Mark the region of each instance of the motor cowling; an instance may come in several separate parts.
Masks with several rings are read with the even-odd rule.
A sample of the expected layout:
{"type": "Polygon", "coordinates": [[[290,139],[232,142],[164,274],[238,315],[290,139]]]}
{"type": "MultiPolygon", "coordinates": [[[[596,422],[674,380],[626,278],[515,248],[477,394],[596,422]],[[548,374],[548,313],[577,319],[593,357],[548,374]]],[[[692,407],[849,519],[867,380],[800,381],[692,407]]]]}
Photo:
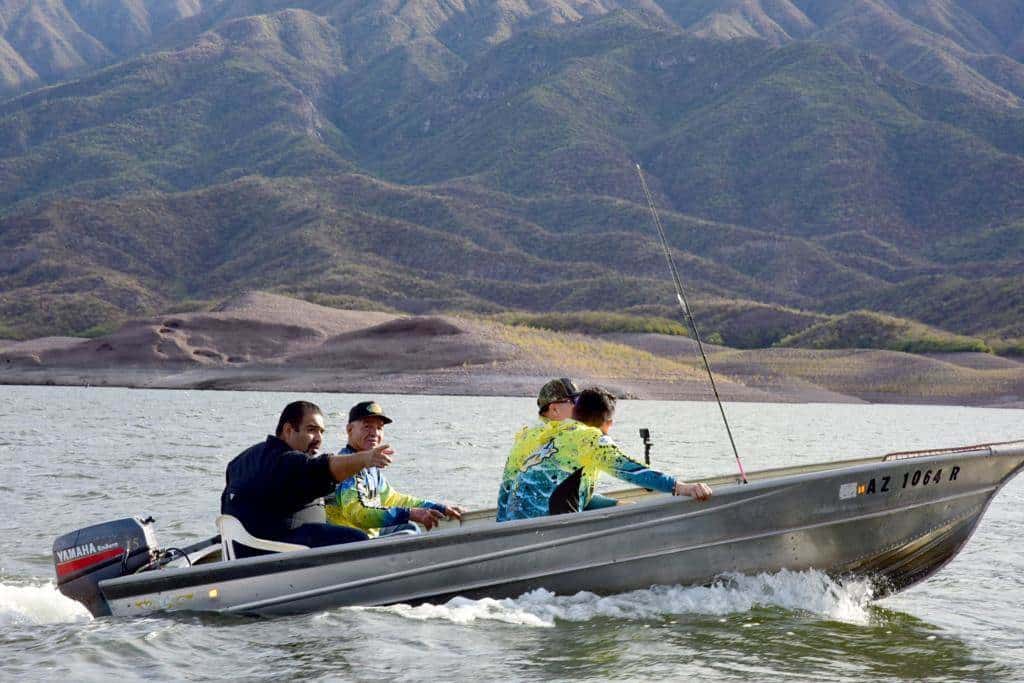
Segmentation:
{"type": "Polygon", "coordinates": [[[53,543],[53,557],[57,578],[58,589],[66,596],[84,604],[94,616],[110,615],[110,609],[99,587],[100,581],[134,573],[141,568],[152,563],[158,550],[151,518],[130,517],[94,525],[61,536],[53,543]]]}

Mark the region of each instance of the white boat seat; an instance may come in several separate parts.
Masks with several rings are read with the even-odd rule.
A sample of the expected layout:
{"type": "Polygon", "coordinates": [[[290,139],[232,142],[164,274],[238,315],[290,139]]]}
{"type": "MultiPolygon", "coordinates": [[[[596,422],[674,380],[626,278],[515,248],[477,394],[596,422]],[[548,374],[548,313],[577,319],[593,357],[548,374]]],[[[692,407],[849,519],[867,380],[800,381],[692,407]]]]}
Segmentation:
{"type": "Polygon", "coordinates": [[[234,544],[239,544],[254,549],[273,552],[282,552],[307,549],[308,546],[284,542],[261,539],[251,535],[237,518],[231,515],[222,514],[215,519],[221,538],[222,556],[224,560],[236,560],[234,544]]]}

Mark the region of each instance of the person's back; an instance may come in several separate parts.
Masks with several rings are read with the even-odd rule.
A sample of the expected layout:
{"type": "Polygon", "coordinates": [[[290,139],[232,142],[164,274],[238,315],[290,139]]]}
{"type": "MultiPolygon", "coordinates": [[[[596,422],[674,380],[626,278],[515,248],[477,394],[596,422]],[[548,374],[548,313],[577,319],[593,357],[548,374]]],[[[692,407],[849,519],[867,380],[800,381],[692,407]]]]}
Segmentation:
{"type": "MultiPolygon", "coordinates": [[[[549,424],[571,418],[574,403],[580,392],[575,382],[569,376],[550,380],[541,387],[537,397],[538,421],[533,424],[522,427],[514,436],[513,453],[530,452],[532,447],[528,445],[537,439],[537,434],[543,431],[549,424]]],[[[500,487],[498,499],[499,521],[501,517],[501,511],[507,504],[511,486],[514,481],[514,474],[508,471],[513,457],[511,455],[500,487]]]]}
{"type": "MultiPolygon", "coordinates": [[[[614,412],[614,397],[601,389],[588,389],[581,393],[577,401],[574,414],[577,419],[545,423],[520,432],[506,463],[498,503],[497,520],[504,521],[580,511],[588,508],[595,499],[594,490],[601,471],[635,485],[655,490],[705,499],[712,493],[705,484],[686,484],[628,457],[607,434],[614,412]]],[[[604,499],[611,505],[615,505],[614,499],[604,499]]]]}
{"type": "Polygon", "coordinates": [[[294,450],[286,443],[275,436],[268,436],[265,442],[252,446],[233,459],[226,468],[226,485],[221,498],[221,513],[236,516],[249,533],[260,538],[282,539],[291,529],[291,518],[313,500],[331,493],[335,484],[328,467],[328,454],[312,455],[294,450]]]}
{"type": "Polygon", "coordinates": [[[672,492],[675,483],[674,479],[629,458],[600,429],[572,420],[563,420],[532,428],[521,434],[508,458],[503,480],[509,483],[508,494],[498,510],[498,522],[579,511],[586,508],[592,499],[599,474],[603,472],[646,488],[672,492]]]}

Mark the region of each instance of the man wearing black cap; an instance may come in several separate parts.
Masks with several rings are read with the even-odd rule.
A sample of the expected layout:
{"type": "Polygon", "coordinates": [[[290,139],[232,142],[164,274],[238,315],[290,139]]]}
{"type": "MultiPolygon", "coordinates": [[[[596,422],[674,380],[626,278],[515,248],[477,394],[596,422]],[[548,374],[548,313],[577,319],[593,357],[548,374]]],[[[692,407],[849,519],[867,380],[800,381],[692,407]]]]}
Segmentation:
{"type": "Polygon", "coordinates": [[[287,405],[282,412],[274,435],[248,449],[233,459],[226,468],[226,485],[221,496],[221,512],[237,517],[249,533],[259,538],[295,543],[313,547],[367,539],[366,535],[356,529],[329,525],[325,519],[322,497],[331,493],[338,481],[345,480],[366,466],[385,467],[391,462],[392,449],[386,444],[376,443],[364,452],[349,451],[346,455],[318,454],[324,431],[322,411],[314,403],[297,401],[287,405]]]}
{"type": "MultiPolygon", "coordinates": [[[[415,530],[414,522],[430,530],[444,517],[461,519],[463,511],[461,507],[429,501],[400,493],[391,487],[380,468],[367,467],[337,485],[334,495],[327,499],[326,514],[330,523],[363,529],[370,537],[402,530],[415,530]]],[[[375,400],[357,403],[350,411],[347,428],[348,444],[339,454],[348,454],[375,448],[383,441],[383,429],[393,421],[384,414],[382,407],[375,400]]]]}

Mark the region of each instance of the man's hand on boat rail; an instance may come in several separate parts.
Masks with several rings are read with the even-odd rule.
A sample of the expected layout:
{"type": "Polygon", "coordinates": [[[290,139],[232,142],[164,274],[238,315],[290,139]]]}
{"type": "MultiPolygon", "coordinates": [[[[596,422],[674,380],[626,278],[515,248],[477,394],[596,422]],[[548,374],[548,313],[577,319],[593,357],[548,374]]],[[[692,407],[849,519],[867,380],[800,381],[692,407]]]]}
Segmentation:
{"type": "Polygon", "coordinates": [[[423,526],[428,531],[435,527],[445,515],[433,508],[411,508],[409,511],[409,517],[410,521],[415,522],[423,526]]]}
{"type": "Polygon", "coordinates": [[[697,483],[693,484],[682,482],[677,482],[672,495],[681,496],[689,496],[701,501],[707,501],[713,493],[711,487],[703,483],[697,483]]]}
{"type": "Polygon", "coordinates": [[[448,519],[458,519],[461,523],[463,514],[465,515],[466,509],[460,506],[447,503],[443,503],[445,507],[444,514],[448,519]]]}
{"type": "Polygon", "coordinates": [[[427,530],[434,528],[443,518],[462,520],[462,515],[467,511],[460,506],[444,503],[445,510],[441,511],[433,508],[411,508],[409,511],[409,520],[421,525],[427,530]]]}

